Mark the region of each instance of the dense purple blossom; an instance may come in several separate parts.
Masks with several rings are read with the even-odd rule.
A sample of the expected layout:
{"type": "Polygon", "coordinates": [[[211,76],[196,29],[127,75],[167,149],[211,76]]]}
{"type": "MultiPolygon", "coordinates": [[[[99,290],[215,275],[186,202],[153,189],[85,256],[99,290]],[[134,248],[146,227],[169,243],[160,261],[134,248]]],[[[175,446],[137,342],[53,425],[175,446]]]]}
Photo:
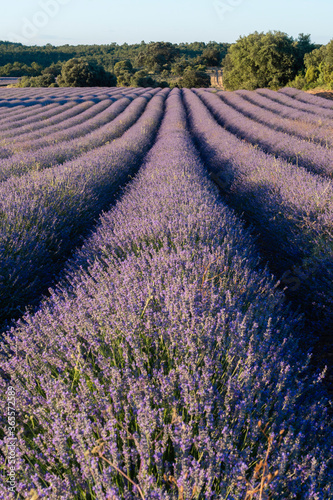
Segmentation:
{"type": "MultiPolygon", "coordinates": [[[[90,493],[93,499],[139,499],[139,492],[116,469],[123,471],[142,491],[145,499],[175,500],[192,498],[237,500],[244,498],[250,482],[255,488],[262,479],[255,476],[254,467],[267,453],[268,442],[257,423],[264,422],[273,444],[267,460],[268,472],[277,474],[264,492],[277,499],[328,500],[332,497],[332,432],[328,422],[326,394],[321,386],[321,375],[310,375],[306,354],[301,356],[296,340],[302,329],[302,321],[291,313],[267,272],[261,266],[250,234],[220,199],[195,148],[186,124],[186,115],[179,90],[173,90],[166,101],[166,110],[157,139],[140,171],[116,206],[102,217],[96,231],[67,265],[67,274],[34,316],[29,314],[6,335],[2,353],[1,404],[5,404],[4,399],[8,375],[17,389],[19,414],[17,490],[24,496],[33,488],[41,498],[56,499],[84,498],[90,493]],[[92,453],[100,439],[103,450],[107,463],[92,453]]],[[[0,441],[1,455],[6,456],[6,436],[0,441]]]]}
{"type": "MultiPolygon", "coordinates": [[[[270,112],[265,108],[261,107],[260,99],[265,99],[261,96],[253,92],[245,91],[240,91],[236,92],[218,92],[217,95],[221,95],[225,102],[247,117],[252,119],[275,130],[290,134],[302,139],[321,144],[323,146],[333,146],[333,121],[330,122],[330,127],[324,129],[319,126],[319,118],[316,124],[301,123],[299,114],[297,115],[298,121],[280,117],[277,117],[275,113],[270,112]],[[252,98],[252,102],[249,102],[246,98],[249,94],[252,98]]],[[[276,107],[280,106],[276,102],[276,107]]]]}
{"type": "Polygon", "coordinates": [[[211,170],[228,201],[240,213],[244,213],[247,219],[255,228],[274,271],[279,279],[287,273],[284,284],[296,289],[291,296],[308,311],[318,335],[326,335],[333,327],[333,296],[332,291],[333,269],[332,265],[333,255],[332,223],[333,219],[333,190],[332,181],[322,178],[277,158],[273,157],[242,141],[220,126],[199,98],[192,92],[184,90],[192,132],[198,143],[206,165],[211,170]]]}
{"type": "Polygon", "coordinates": [[[205,104],[213,113],[218,122],[227,129],[241,138],[246,140],[252,144],[257,144],[265,151],[279,156],[306,168],[311,171],[326,176],[332,176],[333,172],[333,152],[332,150],[304,140],[301,140],[288,134],[274,130],[270,127],[261,124],[247,117],[242,113],[234,109],[223,101],[225,92],[217,95],[203,91],[195,90],[205,104]]]}
{"type": "Polygon", "coordinates": [[[34,302],[42,290],[47,290],[54,276],[61,268],[63,261],[71,250],[80,242],[82,234],[86,234],[101,210],[109,206],[119,188],[139,167],[143,157],[152,144],[163,114],[164,100],[169,90],[161,91],[152,98],[141,117],[142,109],[132,109],[133,116],[136,121],[126,132],[122,129],[123,136],[74,159],[40,172],[32,172],[17,178],[13,177],[0,184],[0,247],[2,255],[0,270],[1,321],[16,314],[17,309],[34,302]]]}

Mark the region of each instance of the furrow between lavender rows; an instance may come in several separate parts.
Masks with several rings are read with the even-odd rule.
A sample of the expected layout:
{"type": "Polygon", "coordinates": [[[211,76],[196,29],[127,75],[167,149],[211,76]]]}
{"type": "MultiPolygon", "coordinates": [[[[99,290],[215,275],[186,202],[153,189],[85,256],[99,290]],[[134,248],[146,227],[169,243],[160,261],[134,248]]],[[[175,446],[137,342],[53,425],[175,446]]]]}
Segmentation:
{"type": "MultiPolygon", "coordinates": [[[[327,401],[318,376],[312,376],[296,345],[303,323],[290,312],[266,271],[258,271],[258,258],[251,237],[231,211],[222,203],[201,162],[186,126],[186,117],[179,90],[173,90],[167,100],[165,116],[156,142],[138,175],[115,208],[103,216],[98,228],[69,266],[67,276],[34,316],[28,314],[6,337],[2,353],[1,404],[5,406],[5,395],[9,377],[16,388],[21,432],[17,437],[18,491],[23,497],[34,488],[36,496],[66,500],[79,499],[91,492],[94,499],[118,498],[177,499],[181,490],[183,498],[245,498],[249,488],[261,487],[255,465],[267,455],[272,478],[265,486],[265,495],[274,497],[330,500],[332,492],[332,441],[326,407],[327,401]],[[99,449],[105,460],[92,457],[99,449]],[[271,447],[266,436],[274,440],[271,447]],[[123,481],[124,473],[131,481],[123,481]]],[[[0,442],[3,468],[7,440],[6,436],[0,442]]]]}
{"type": "Polygon", "coordinates": [[[272,130],[268,127],[248,118],[224,102],[220,96],[200,90],[196,92],[200,97],[204,103],[213,114],[218,123],[239,137],[254,145],[258,146],[266,152],[272,154],[277,155],[285,160],[293,162],[297,166],[302,166],[310,171],[320,175],[332,177],[333,171],[333,150],[302,140],[284,133],[272,130]]]}
{"type": "Polygon", "coordinates": [[[333,296],[331,283],[333,279],[333,186],[331,181],[312,174],[300,167],[296,169],[293,165],[273,157],[245,143],[218,125],[208,109],[195,93],[185,90],[184,95],[192,132],[206,164],[223,193],[227,202],[250,222],[259,236],[259,243],[269,261],[270,267],[287,290],[288,296],[294,303],[301,306],[309,321],[309,327],[324,343],[324,352],[328,349],[332,350],[332,340],[329,333],[333,326],[333,296]]]}
{"type": "MultiPolygon", "coordinates": [[[[325,147],[333,147],[333,120],[331,123],[331,127],[324,129],[320,129],[318,125],[302,123],[302,122],[279,117],[274,113],[260,107],[260,104],[255,102],[250,102],[241,96],[243,94],[226,92],[216,92],[223,100],[226,103],[247,117],[274,130],[289,134],[303,140],[306,140],[325,147]]],[[[259,94],[249,93],[253,96],[257,96],[260,100],[259,94]]]]}
{"type": "Polygon", "coordinates": [[[46,140],[44,144],[51,143],[49,146],[44,146],[42,141],[36,144],[32,150],[15,154],[9,158],[0,160],[0,182],[3,182],[13,176],[20,176],[32,171],[40,171],[76,158],[89,151],[99,147],[119,137],[131,126],[132,126],[143,112],[148,102],[159,90],[155,90],[144,93],[140,96],[132,100],[130,95],[115,102],[106,110],[98,116],[94,124],[95,129],[83,136],[82,129],[86,132],[91,126],[84,124],[75,128],[70,134],[66,131],[58,134],[56,141],[54,135],[50,137],[50,141],[46,140]]]}
{"type": "Polygon", "coordinates": [[[18,178],[10,179],[0,185],[0,245],[2,257],[0,271],[1,323],[18,315],[24,306],[35,304],[40,294],[47,291],[55,276],[61,269],[64,262],[73,248],[81,242],[82,238],[92,227],[100,212],[111,205],[120,186],[127,182],[130,175],[137,171],[144,155],[151,146],[163,114],[164,105],[167,89],[152,97],[140,119],[121,137],[106,145],[89,152],[77,159],[41,172],[28,174],[18,178]]]}

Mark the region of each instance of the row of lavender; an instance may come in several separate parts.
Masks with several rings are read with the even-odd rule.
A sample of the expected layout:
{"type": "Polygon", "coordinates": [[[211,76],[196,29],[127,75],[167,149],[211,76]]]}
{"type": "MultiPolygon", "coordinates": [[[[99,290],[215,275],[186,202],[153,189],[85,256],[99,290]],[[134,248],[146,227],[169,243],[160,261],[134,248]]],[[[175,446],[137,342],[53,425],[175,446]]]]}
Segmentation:
{"type": "MultiPolygon", "coordinates": [[[[257,108],[255,120],[245,116],[254,114],[250,104],[245,102],[239,95],[230,94],[226,92],[216,94],[198,90],[198,94],[209,109],[214,115],[218,123],[239,137],[253,144],[259,145],[262,149],[268,153],[276,155],[294,163],[299,166],[303,166],[312,172],[322,175],[332,177],[333,167],[333,150],[307,140],[302,140],[293,135],[276,130],[279,128],[274,117],[269,120],[269,112],[264,119],[265,114],[261,113],[259,108],[257,108]],[[265,124],[260,123],[261,119],[265,124]]],[[[327,119],[331,126],[327,126],[327,130],[319,134],[328,147],[331,141],[333,122],[333,109],[330,118],[327,119]]],[[[319,121],[320,115],[317,116],[319,121]]]]}
{"type": "Polygon", "coordinates": [[[327,147],[332,147],[333,143],[333,110],[330,118],[324,118],[315,114],[304,111],[300,112],[287,107],[286,105],[275,103],[261,95],[250,91],[238,91],[234,93],[218,93],[223,99],[228,104],[246,116],[275,130],[290,134],[304,140],[311,141],[327,147]],[[269,104],[271,104],[271,109],[269,110],[269,104]],[[278,116],[282,113],[285,116],[278,116]]]}
{"type": "Polygon", "coordinates": [[[148,101],[158,90],[145,92],[141,97],[134,93],[121,98],[121,96],[114,102],[109,103],[106,109],[91,119],[58,131],[35,140],[29,140],[21,144],[22,151],[4,159],[0,160],[0,181],[4,181],[13,176],[18,176],[34,170],[40,171],[75,158],[89,151],[108,143],[121,135],[137,118],[144,109],[148,101]]]}
{"type": "MultiPolygon", "coordinates": [[[[1,306],[0,323],[19,315],[25,306],[34,305],[42,292],[47,291],[56,274],[60,272],[65,260],[91,228],[101,211],[109,207],[119,189],[139,167],[146,152],[152,145],[163,114],[164,102],[169,90],[155,90],[135,99],[130,104],[128,99],[116,101],[113,105],[113,119],[95,131],[85,136],[81,142],[68,141],[54,148],[50,151],[40,150],[37,157],[16,158],[16,168],[20,170],[20,162],[23,163],[23,170],[34,166],[37,160],[39,168],[18,177],[12,176],[0,184],[0,245],[2,258],[0,265],[0,284],[1,306]],[[58,165],[60,154],[64,163],[58,165]],[[51,167],[43,170],[47,166],[51,167]]],[[[8,173],[13,173],[11,164],[8,168],[8,173]]]]}
{"type": "MultiPolygon", "coordinates": [[[[333,240],[332,231],[333,209],[333,188],[331,179],[321,177],[285,161],[266,154],[259,149],[241,140],[220,126],[199,97],[193,92],[185,91],[185,99],[192,131],[206,165],[212,173],[214,179],[220,187],[227,202],[251,224],[258,236],[258,243],[283,287],[288,287],[288,296],[305,311],[311,323],[312,335],[326,338],[327,350],[333,349],[330,335],[333,325],[333,294],[332,290],[333,270],[333,240]]],[[[218,97],[208,94],[202,99],[212,109],[218,97]]]]}
{"type": "MultiPolygon", "coordinates": [[[[140,172],[116,207],[102,217],[99,227],[67,266],[67,275],[35,315],[27,315],[6,337],[3,347],[1,389],[3,406],[8,383],[15,387],[18,404],[17,492],[23,498],[29,493],[37,498],[60,499],[189,499],[214,498],[236,500],[256,493],[262,497],[313,500],[332,499],[332,441],[325,393],[321,387],[321,375],[315,377],[308,372],[308,360],[302,361],[296,341],[302,330],[302,321],[291,313],[267,272],[262,270],[250,235],[220,199],[194,146],[186,124],[187,118],[180,91],[175,89],[166,100],[166,110],[157,140],[140,172]]],[[[204,127],[207,118],[195,93],[185,91],[185,100],[204,127]]],[[[1,438],[2,465],[6,470],[7,435],[1,438]]],[[[3,498],[12,499],[4,484],[0,490],[3,498]]]]}
{"type": "MultiPolygon", "coordinates": [[[[60,102],[48,104],[36,110],[28,108],[28,110],[20,111],[13,116],[9,112],[0,121],[0,158],[8,158],[16,151],[30,149],[36,149],[42,145],[43,138],[47,137],[50,142],[55,132],[62,131],[64,135],[66,131],[70,133],[77,124],[82,124],[88,120],[87,127],[94,118],[98,120],[98,116],[102,110],[108,107],[114,101],[128,95],[134,97],[143,92],[138,89],[135,93],[121,92],[118,90],[114,91],[112,95],[108,96],[102,95],[97,101],[88,99],[82,101],[70,100],[64,103],[60,102]],[[34,140],[33,144],[30,143],[34,140]]],[[[54,141],[59,141],[60,137],[55,137],[54,141]]]]}

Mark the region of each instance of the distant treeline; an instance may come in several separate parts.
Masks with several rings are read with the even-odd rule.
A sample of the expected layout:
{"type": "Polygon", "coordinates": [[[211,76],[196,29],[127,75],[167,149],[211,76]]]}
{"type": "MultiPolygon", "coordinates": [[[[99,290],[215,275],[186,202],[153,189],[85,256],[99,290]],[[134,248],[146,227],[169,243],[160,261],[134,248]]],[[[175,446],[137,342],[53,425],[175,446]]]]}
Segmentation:
{"type": "Polygon", "coordinates": [[[223,67],[223,79],[225,88],[232,91],[241,88],[252,90],[259,87],[277,88],[288,85],[306,89],[320,85],[333,89],[333,39],[328,45],[320,45],[312,43],[309,35],[301,34],[295,39],[280,31],[271,31],[267,33],[255,33],[239,38],[235,44],[212,42],[207,43],[199,42],[174,44],[167,42],[157,42],[134,44],[85,45],[43,46],[25,46],[19,43],[0,42],[0,77],[23,77],[20,86],[49,86],[68,85],[75,86],[117,84],[118,86],[205,87],[210,86],[210,78],[206,72],[209,67],[223,67]],[[68,81],[69,68],[75,68],[76,77],[68,81]],[[84,74],[94,73],[94,77],[85,82],[84,74]]]}

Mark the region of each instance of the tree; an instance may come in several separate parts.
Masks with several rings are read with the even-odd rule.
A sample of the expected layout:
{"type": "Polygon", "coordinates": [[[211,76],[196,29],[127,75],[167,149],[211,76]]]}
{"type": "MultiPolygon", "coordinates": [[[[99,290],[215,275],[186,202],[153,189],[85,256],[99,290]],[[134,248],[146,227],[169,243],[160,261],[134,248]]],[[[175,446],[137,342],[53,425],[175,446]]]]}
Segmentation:
{"type": "Polygon", "coordinates": [[[124,60],[116,63],[114,67],[114,72],[117,77],[124,73],[131,73],[133,72],[133,68],[132,63],[128,60],[124,60]]]}
{"type": "Polygon", "coordinates": [[[153,70],[157,72],[161,70],[164,66],[164,69],[168,69],[170,65],[175,59],[179,54],[179,49],[172,44],[168,42],[156,42],[148,45],[143,48],[139,53],[137,59],[137,65],[147,67],[148,70],[153,70]]]}
{"type": "Polygon", "coordinates": [[[154,79],[148,75],[147,74],[144,70],[141,70],[137,72],[131,77],[131,82],[130,82],[132,87],[156,87],[158,86],[154,79]]]}
{"type": "Polygon", "coordinates": [[[274,89],[284,86],[297,75],[297,61],[295,55],[294,39],[286,34],[279,31],[273,31],[275,32],[261,33],[256,32],[245,37],[241,37],[228,49],[228,53],[223,62],[224,69],[223,78],[225,87],[229,90],[236,90],[241,88],[251,90],[258,88],[268,87],[274,89]]]}
{"type": "Polygon", "coordinates": [[[304,59],[306,70],[306,77],[305,75],[306,83],[311,87],[322,86],[326,86],[330,89],[333,89],[333,38],[326,46],[322,46],[305,55],[304,59]]]}
{"type": "Polygon", "coordinates": [[[199,71],[190,68],[184,71],[183,79],[182,77],[179,82],[181,87],[190,88],[206,88],[210,87],[211,80],[209,75],[203,72],[199,71]]]}
{"type": "Polygon", "coordinates": [[[72,58],[62,65],[61,75],[57,79],[59,86],[66,87],[82,87],[103,86],[112,87],[117,85],[117,77],[111,73],[106,72],[103,67],[91,61],[87,61],[81,58],[72,58]]]}
{"type": "Polygon", "coordinates": [[[202,64],[206,66],[219,66],[221,62],[222,56],[221,52],[218,47],[209,47],[205,49],[204,49],[201,56],[198,56],[197,61],[198,64],[202,64]]]}

